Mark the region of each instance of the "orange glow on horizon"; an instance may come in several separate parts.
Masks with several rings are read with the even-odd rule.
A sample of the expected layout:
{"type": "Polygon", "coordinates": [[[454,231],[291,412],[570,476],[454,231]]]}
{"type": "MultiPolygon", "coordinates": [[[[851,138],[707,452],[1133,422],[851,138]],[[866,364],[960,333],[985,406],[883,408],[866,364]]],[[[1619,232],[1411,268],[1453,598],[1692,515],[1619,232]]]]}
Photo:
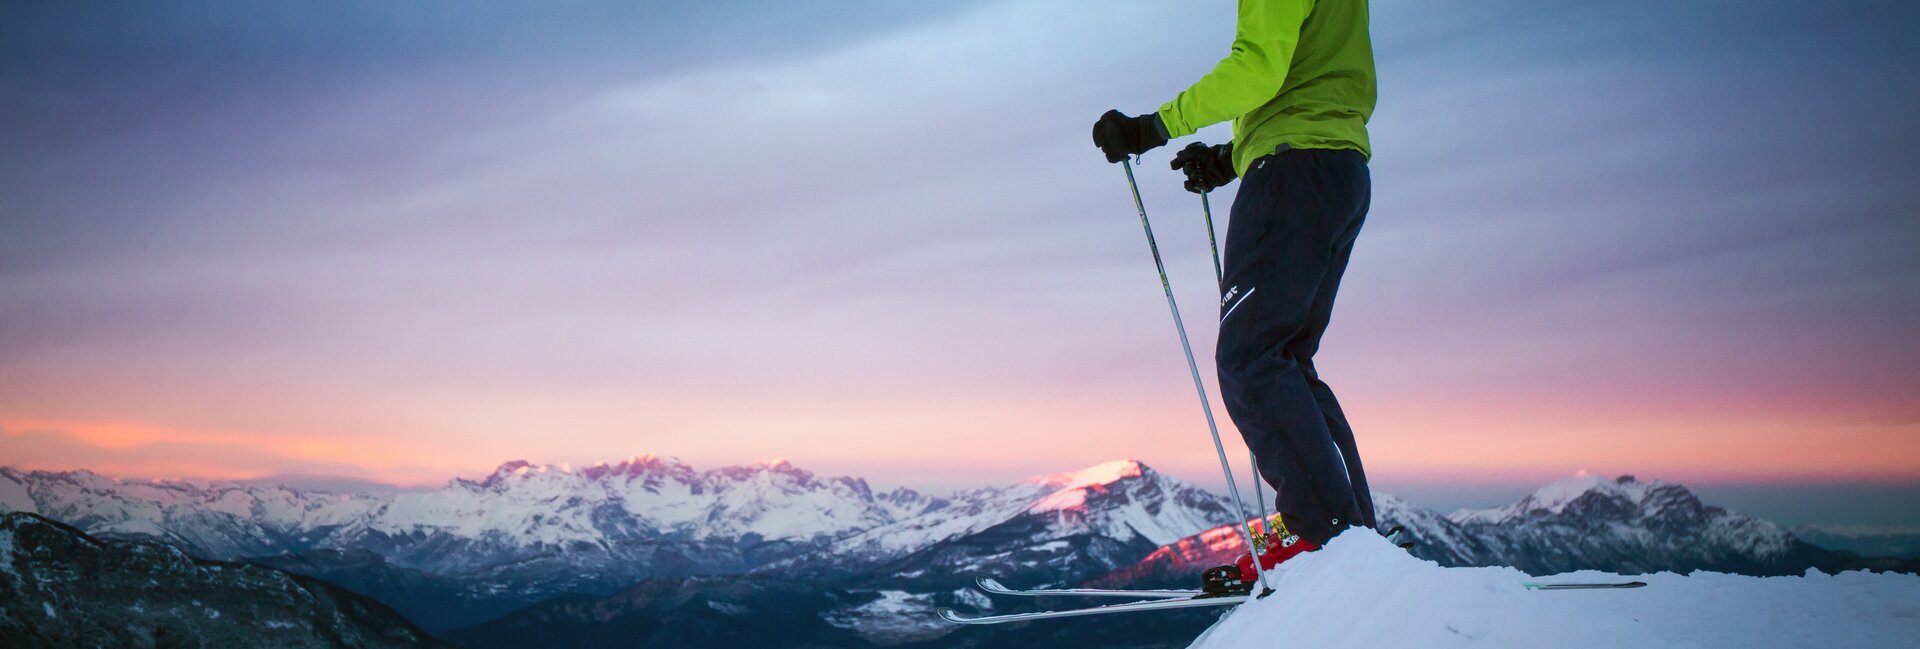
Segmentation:
{"type": "Polygon", "coordinates": [[[311,435],[289,436],[184,429],[121,421],[93,422],[30,420],[0,422],[0,442],[11,448],[0,465],[28,469],[66,470],[85,469],[102,475],[170,479],[245,480],[292,472],[310,472],[299,467],[311,467],[311,472],[384,482],[402,486],[441,483],[457,469],[452,466],[436,467],[447,474],[423,480],[418,466],[410,466],[400,458],[421,456],[423,446],[390,437],[375,445],[348,438],[311,435]],[[63,461],[59,457],[33,458],[21,463],[19,450],[42,451],[38,447],[18,448],[32,438],[48,436],[82,446],[71,451],[100,450],[100,459],[91,462],[63,461]],[[178,447],[193,450],[146,459],[119,459],[112,457],[114,451],[126,452],[157,447],[178,447]],[[278,468],[238,460],[241,456],[282,460],[278,468]]]}
{"type": "MultiPolygon", "coordinates": [[[[708,420],[703,444],[675,450],[634,435],[585,433],[532,439],[514,432],[521,453],[502,453],[499,435],[471,434],[474,444],[436,435],[273,435],[194,430],[121,421],[0,420],[1,465],[33,469],[88,469],[104,474],[170,478],[249,479],[284,473],[334,475],[412,486],[441,484],[453,477],[475,477],[510,459],[587,465],[645,454],[679,457],[702,469],[772,457],[791,457],[797,466],[825,474],[868,477],[884,484],[994,485],[1120,458],[1137,458],[1163,471],[1203,483],[1217,482],[1218,465],[1203,425],[1181,408],[1144,408],[1144,414],[1093,408],[1066,416],[1034,407],[973,414],[971,419],[894,412],[857,420],[797,417],[784,422],[762,417],[708,420]],[[986,443],[935,443],[973,437],[986,443]]],[[[1603,475],[1632,474],[1649,479],[1702,482],[1920,482],[1920,449],[1911,426],[1827,425],[1820,436],[1802,434],[1809,422],[1701,420],[1557,422],[1524,415],[1419,417],[1401,411],[1356,409],[1362,449],[1374,480],[1469,483],[1548,480],[1586,470],[1603,475]]],[[[1229,424],[1221,433],[1237,436],[1229,424]]]]}

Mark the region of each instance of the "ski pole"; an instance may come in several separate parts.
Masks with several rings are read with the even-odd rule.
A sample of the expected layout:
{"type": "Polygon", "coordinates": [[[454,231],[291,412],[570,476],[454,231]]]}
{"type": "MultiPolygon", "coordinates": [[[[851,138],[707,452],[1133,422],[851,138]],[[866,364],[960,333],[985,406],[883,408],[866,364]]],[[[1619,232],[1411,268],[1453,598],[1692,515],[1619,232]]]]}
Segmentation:
{"type": "MultiPolygon", "coordinates": [[[[1123,166],[1135,205],[1140,217],[1156,267],[1196,389],[1226,481],[1236,516],[1245,516],[1247,511],[1243,504],[1227,458],[1193,353],[1151,227],[1130,161],[1122,159],[1123,166]]],[[[1265,578],[1264,570],[1255,554],[1254,566],[1257,578],[1263,589],[1262,598],[1273,591],[1265,578]]],[[[1241,520],[1235,522],[1250,554],[1254,551],[1252,536],[1241,520]]]]}
{"type": "Polygon", "coordinates": [[[1210,192],[1202,191],[1200,195],[1207,234],[1215,268],[1217,284],[1222,284],[1221,289],[1224,290],[1224,283],[1222,259],[1216,240],[1213,218],[1211,214],[1209,198],[1210,192]]]}
{"type": "MultiPolygon", "coordinates": [[[[1262,547],[1268,542],[1273,534],[1271,527],[1274,512],[1270,511],[1269,506],[1262,489],[1263,476],[1259,470],[1257,458],[1249,448],[1249,461],[1252,473],[1255,499],[1258,504],[1257,512],[1261,515],[1262,547]]],[[[1209,196],[1211,192],[1203,191],[1200,195],[1209,244],[1216,271],[1216,280],[1220,290],[1224,291],[1223,261],[1215,235],[1214,220],[1211,214],[1209,196]]],[[[1255,548],[1254,556],[1259,556],[1261,548],[1255,548]]]]}

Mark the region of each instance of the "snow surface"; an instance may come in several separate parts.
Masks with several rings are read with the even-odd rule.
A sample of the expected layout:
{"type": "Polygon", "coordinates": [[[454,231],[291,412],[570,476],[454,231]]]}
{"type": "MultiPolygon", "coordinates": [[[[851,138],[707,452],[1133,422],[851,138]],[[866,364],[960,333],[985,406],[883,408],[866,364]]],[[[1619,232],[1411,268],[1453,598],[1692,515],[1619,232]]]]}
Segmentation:
{"type": "Polygon", "coordinates": [[[1816,647],[1822,649],[1920,646],[1920,576],[1855,572],[1765,578],[1701,572],[1687,576],[1665,573],[1632,577],[1650,584],[1642,589],[1529,592],[1522,584],[1630,580],[1613,575],[1589,571],[1536,579],[1511,568],[1446,568],[1415,558],[1373,533],[1351,532],[1334,539],[1326,548],[1291,561],[1269,576],[1278,578],[1279,594],[1239,606],[1194,642],[1193,649],[1265,649],[1276,646],[1323,647],[1455,647],[1485,649],[1573,646],[1595,648],[1816,647]]]}
{"type": "Polygon", "coordinates": [[[896,590],[881,590],[874,593],[878,598],[865,604],[830,612],[824,618],[829,624],[852,631],[880,644],[892,644],[936,638],[951,632],[951,625],[927,612],[937,607],[933,593],[913,593],[896,590]]]}

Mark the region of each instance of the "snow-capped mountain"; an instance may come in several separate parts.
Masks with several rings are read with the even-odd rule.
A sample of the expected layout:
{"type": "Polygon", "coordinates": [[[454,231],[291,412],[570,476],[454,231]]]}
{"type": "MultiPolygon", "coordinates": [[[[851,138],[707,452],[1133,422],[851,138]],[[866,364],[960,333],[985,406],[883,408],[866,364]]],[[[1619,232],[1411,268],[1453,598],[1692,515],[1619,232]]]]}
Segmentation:
{"type": "Polygon", "coordinates": [[[944,501],[903,489],[877,495],[859,478],[816,476],[781,460],[701,472],[673,459],[645,456],[582,468],[511,461],[480,480],[457,479],[436,490],[379,495],[330,493],[234,483],[120,481],[88,472],[25,472],[0,468],[0,510],[35,512],[102,536],[158,538],[208,559],[276,557],[268,562],[311,567],[328,555],[288,558],[306,552],[369,551],[383,558],[383,569],[462,579],[469,590],[538,598],[566,592],[609,593],[654,575],[728,574],[817,549],[842,538],[944,505],[944,501]]]}
{"type": "Polygon", "coordinates": [[[1223,497],[1130,460],[1104,463],[1080,471],[1036,477],[1011,486],[979,489],[958,493],[936,510],[853,535],[828,547],[821,554],[777,565],[772,568],[851,573],[887,565],[890,579],[976,574],[988,570],[1021,572],[1051,566],[1051,579],[1066,579],[1085,571],[1101,571],[1130,562],[1144,552],[1233,518],[1223,497]]]}
{"type": "MultiPolygon", "coordinates": [[[[471,625],[559,594],[611,595],[648,580],[757,572],[751,579],[803,583],[847,593],[855,603],[822,609],[831,625],[867,637],[929,637],[945,628],[893,624],[877,636],[872,621],[898,618],[893,608],[940,605],[985,606],[967,589],[973,576],[987,573],[1021,585],[1190,585],[1195,574],[1242,551],[1229,506],[1223,497],[1130,460],[938,497],[903,489],[877,494],[859,478],[821,477],[779,461],[701,471],[670,459],[645,456],[584,468],[511,461],[479,480],[455,480],[435,490],[384,494],[343,494],[234,483],[124,482],[85,472],[47,473],[0,469],[0,508],[37,512],[109,538],[157,538],[208,558],[243,558],[346,585],[393,606],[435,632],[471,625]]],[[[1806,545],[1773,524],[1704,504],[1679,484],[1581,477],[1552,484],[1507,507],[1442,515],[1381,493],[1375,497],[1382,522],[1408,526],[1420,541],[1413,553],[1449,566],[1511,565],[1538,574],[1595,568],[1628,573],[1706,569],[1761,574],[1797,573],[1809,566],[1840,567],[1839,556],[1806,545]]]]}
{"type": "Polygon", "coordinates": [[[1553,482],[1511,505],[1494,509],[1458,511],[1446,518],[1459,529],[1446,531],[1454,538],[1469,537],[1478,541],[1473,547],[1460,543],[1447,549],[1465,560],[1461,565],[1507,565],[1538,575],[1594,568],[1630,574],[1670,571],[1708,570],[1749,574],[1799,574],[1826,554],[1776,524],[1704,503],[1684,486],[1658,481],[1640,481],[1628,475],[1610,479],[1594,476],[1580,476],[1553,482]]]}
{"type": "Polygon", "coordinates": [[[1068,567],[1101,572],[1230,516],[1220,496],[1128,460],[940,498],[902,489],[877,494],[859,478],[816,476],[781,460],[701,472],[672,459],[645,456],[584,468],[510,461],[480,480],[455,479],[440,489],[379,495],[330,493],[234,483],[120,481],[88,472],[25,472],[0,468],[0,509],[38,513],[107,537],[158,538],[206,558],[254,560],[366,588],[409,613],[426,612],[434,627],[473,622],[460,612],[497,612],[498,602],[522,602],[567,592],[610,593],[652,576],[733,574],[768,565],[838,581],[893,562],[910,571],[1068,567]]]}
{"type": "MultiPolygon", "coordinates": [[[[437,572],[458,572],[469,564],[517,560],[562,549],[574,552],[621,554],[623,546],[661,540],[698,543],[714,540],[742,555],[775,543],[826,543],[935,505],[934,500],[905,491],[876,496],[864,481],[853,478],[821,478],[781,460],[700,472],[672,459],[645,456],[583,469],[510,461],[479,481],[457,479],[437,490],[386,495],[338,494],[229,483],[123,482],[84,471],[53,473],[0,469],[0,508],[43,514],[98,534],[157,536],[208,557],[223,558],[322,548],[372,548],[411,566],[437,572]]],[[[706,569],[727,572],[742,556],[730,556],[706,569]]]]}
{"type": "MultiPolygon", "coordinates": [[[[1072,472],[1036,477],[1013,485],[964,491],[922,514],[851,536],[805,557],[780,562],[753,574],[718,580],[653,579],[622,592],[594,599],[556,599],[448,635],[475,648],[512,647],[536,640],[585,647],[686,644],[681,638],[699,637],[699,646],[762,645],[840,647],[982,648],[996,646],[1164,646],[1184,641],[1212,620],[1207,612],[1155,617],[1148,629],[1113,621],[1028,628],[991,636],[963,633],[931,614],[936,606],[988,607],[996,604],[972,589],[972,577],[991,574],[1020,584],[1075,583],[1129,563],[1163,543],[1175,541],[1232,516],[1224,498],[1134,461],[1115,461],[1072,472]],[[791,591],[794,583],[810,584],[809,588],[791,591]]],[[[999,602],[1012,607],[1033,602],[999,602]]]]}

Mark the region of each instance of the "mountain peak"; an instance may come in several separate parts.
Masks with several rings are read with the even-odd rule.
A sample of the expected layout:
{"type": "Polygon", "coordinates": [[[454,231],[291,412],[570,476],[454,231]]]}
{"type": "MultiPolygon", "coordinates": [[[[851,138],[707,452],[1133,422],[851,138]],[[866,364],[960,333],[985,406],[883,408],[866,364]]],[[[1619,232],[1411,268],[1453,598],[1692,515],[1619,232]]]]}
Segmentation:
{"type": "Polygon", "coordinates": [[[761,472],[785,475],[804,481],[811,481],[815,475],[811,472],[795,466],[785,459],[776,458],[774,459],[758,461],[743,467],[748,473],[757,473],[761,472]]]}
{"type": "Polygon", "coordinates": [[[1088,498],[1096,493],[1107,492],[1109,488],[1128,478],[1145,478],[1152,470],[1132,459],[1118,459],[1109,463],[1103,463],[1071,472],[1063,472],[1026,481],[1055,491],[1051,494],[1035,502],[1026,511],[1086,511],[1088,498]]]}
{"type": "Polygon", "coordinates": [[[1062,490],[1099,485],[1111,484],[1126,478],[1141,477],[1148,475],[1152,470],[1139,461],[1130,459],[1111,461],[1095,465],[1076,471],[1037,477],[1030,482],[1051,484],[1062,490]]]}
{"type": "MultiPolygon", "coordinates": [[[[510,459],[497,467],[493,467],[493,471],[480,481],[480,486],[494,486],[514,476],[524,476],[528,470],[534,469],[534,463],[520,459],[510,459]]],[[[452,478],[457,482],[466,482],[460,478],[452,478]]]]}
{"type": "Polygon", "coordinates": [[[1658,481],[1642,482],[1631,475],[1622,475],[1612,479],[1582,472],[1573,476],[1554,481],[1538,489],[1514,504],[1486,510],[1461,510],[1448,517],[1456,522],[1476,522],[1497,523],[1530,513],[1560,514],[1573,504],[1589,497],[1594,497],[1624,502],[1637,507],[1644,505],[1656,494],[1689,498],[1692,494],[1683,487],[1658,481]]]}
{"type": "Polygon", "coordinates": [[[1642,500],[1647,492],[1662,483],[1642,483],[1630,475],[1623,475],[1610,480],[1600,476],[1585,473],[1559,480],[1542,487],[1528,497],[1536,508],[1559,510],[1569,503],[1589,493],[1598,492],[1613,495],[1623,495],[1634,501],[1642,500]]]}
{"type": "Polygon", "coordinates": [[[582,474],[591,480],[611,476],[639,476],[656,472],[672,474],[692,474],[692,468],[674,457],[664,457],[651,454],[639,454],[615,463],[598,463],[583,469],[582,474]]]}
{"type": "Polygon", "coordinates": [[[790,479],[806,484],[814,482],[816,477],[812,472],[795,466],[785,459],[774,459],[757,461],[749,464],[723,467],[711,470],[705,473],[737,481],[785,476],[790,479]]]}
{"type": "Polygon", "coordinates": [[[519,459],[505,462],[498,466],[489,476],[488,480],[503,479],[509,476],[524,474],[531,470],[534,465],[530,461],[519,459]]]}
{"type": "Polygon", "coordinates": [[[479,484],[490,487],[500,485],[511,479],[525,479],[531,476],[537,476],[551,474],[574,475],[574,470],[570,463],[550,464],[537,464],[524,460],[513,460],[502,464],[484,479],[479,484]]]}

